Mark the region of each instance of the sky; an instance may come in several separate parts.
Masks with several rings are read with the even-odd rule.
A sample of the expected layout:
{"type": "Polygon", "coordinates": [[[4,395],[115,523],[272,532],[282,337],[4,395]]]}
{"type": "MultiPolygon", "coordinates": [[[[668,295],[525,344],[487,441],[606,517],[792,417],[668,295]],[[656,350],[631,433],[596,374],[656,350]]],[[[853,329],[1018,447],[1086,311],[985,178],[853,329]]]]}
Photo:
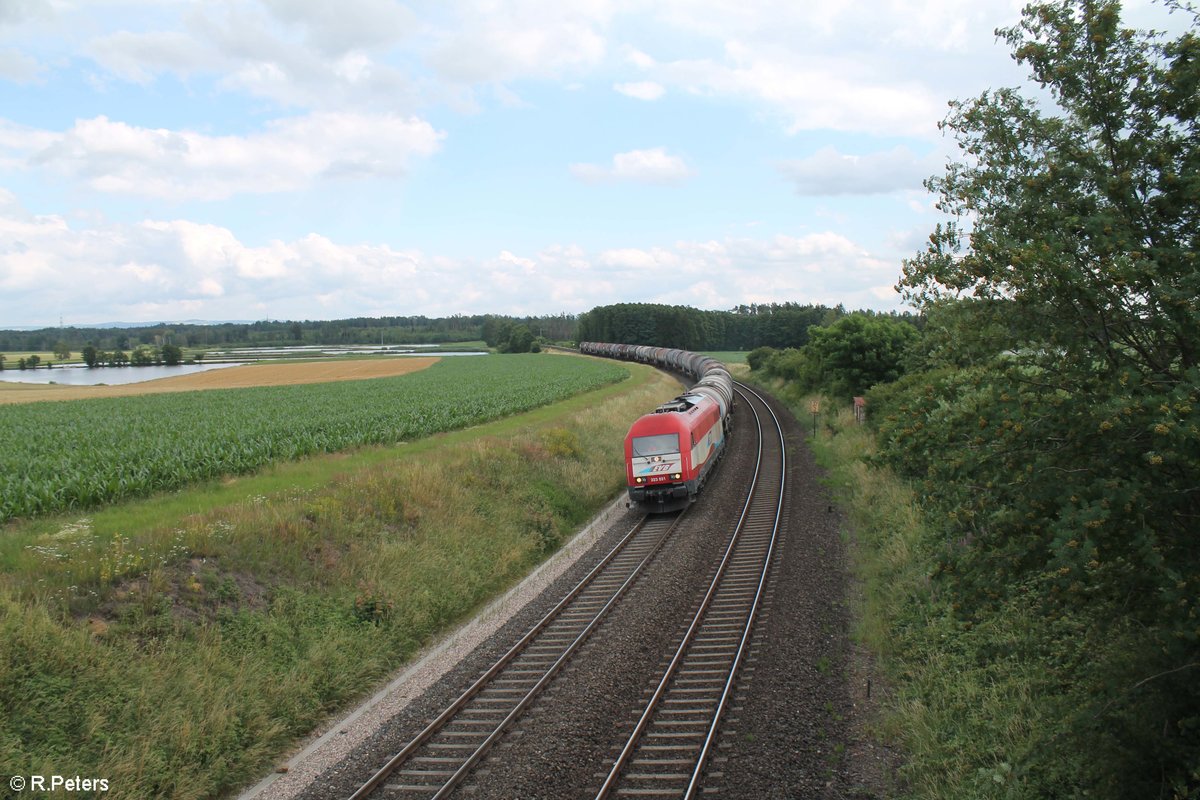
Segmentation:
{"type": "MultiPolygon", "coordinates": [[[[918,252],[940,217],[922,183],[957,155],[954,142],[937,129],[950,101],[1026,80],[994,30],[1017,22],[1022,2],[992,0],[411,0],[0,0],[0,327],[193,320],[323,319],[404,315],[581,313],[601,303],[658,302],[722,310],[749,303],[799,302],[891,311],[905,307],[895,291],[902,260],[918,252]]],[[[1155,19],[1145,3],[1128,2],[1128,20],[1155,19]]]]}

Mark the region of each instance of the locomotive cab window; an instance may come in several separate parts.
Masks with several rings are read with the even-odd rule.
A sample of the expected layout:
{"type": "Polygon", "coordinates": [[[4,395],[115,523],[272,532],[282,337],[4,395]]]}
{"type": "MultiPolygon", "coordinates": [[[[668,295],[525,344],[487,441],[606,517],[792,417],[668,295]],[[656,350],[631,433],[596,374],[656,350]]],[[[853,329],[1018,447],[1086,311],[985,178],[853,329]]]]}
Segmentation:
{"type": "Polygon", "coordinates": [[[678,433],[633,437],[631,444],[633,456],[653,456],[680,452],[678,433]]]}

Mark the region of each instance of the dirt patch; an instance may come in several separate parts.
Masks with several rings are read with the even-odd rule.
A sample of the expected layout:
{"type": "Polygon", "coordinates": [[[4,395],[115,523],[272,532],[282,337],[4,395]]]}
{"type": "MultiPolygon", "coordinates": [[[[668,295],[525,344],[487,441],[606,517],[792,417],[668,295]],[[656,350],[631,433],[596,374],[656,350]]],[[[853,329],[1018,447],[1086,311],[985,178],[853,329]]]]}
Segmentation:
{"type": "Polygon", "coordinates": [[[184,563],[169,566],[152,579],[142,575],[123,581],[113,589],[110,595],[87,619],[94,635],[106,633],[110,624],[128,617],[130,612],[140,609],[144,613],[167,610],[174,619],[195,623],[212,622],[221,610],[260,610],[266,607],[269,588],[248,572],[225,568],[216,558],[192,558],[184,563]]]}
{"type": "MultiPolygon", "coordinates": [[[[406,357],[375,360],[337,360],[314,362],[274,364],[256,363],[118,386],[75,386],[35,385],[0,382],[0,404],[131,396],[156,393],[304,384],[389,377],[406,374],[424,369],[439,361],[438,357],[406,357]]],[[[137,369],[131,367],[105,369],[137,369]]]]}

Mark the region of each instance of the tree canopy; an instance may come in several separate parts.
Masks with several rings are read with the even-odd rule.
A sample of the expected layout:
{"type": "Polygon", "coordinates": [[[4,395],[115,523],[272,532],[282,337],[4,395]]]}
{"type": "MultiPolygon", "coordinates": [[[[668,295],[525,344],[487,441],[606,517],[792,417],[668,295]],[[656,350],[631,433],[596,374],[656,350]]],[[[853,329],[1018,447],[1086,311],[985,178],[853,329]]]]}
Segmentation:
{"type": "Polygon", "coordinates": [[[1145,374],[1176,381],[1197,366],[1200,350],[1200,138],[1196,120],[1200,96],[1200,42],[1192,30],[1173,40],[1120,27],[1119,2],[1078,1],[1031,5],[1018,26],[999,32],[1058,106],[1048,110],[1011,88],[986,93],[971,101],[956,101],[942,127],[954,135],[965,158],[926,183],[952,219],[933,233],[928,250],[905,264],[901,288],[918,304],[953,295],[1009,299],[1028,336],[1079,358],[1099,358],[1114,368],[1129,365],[1145,374]]]}
{"type": "Polygon", "coordinates": [[[1052,700],[1047,728],[1017,760],[1017,776],[1040,797],[1200,796],[1200,495],[1200,158],[1200,50],[1195,12],[1175,5],[1190,27],[1176,38],[1124,28],[1115,0],[1065,0],[1028,6],[1019,25],[998,32],[1051,100],[1050,104],[1006,88],[954,103],[943,125],[958,141],[962,158],[927,183],[950,219],[934,231],[925,250],[905,263],[899,288],[929,316],[925,340],[912,356],[924,369],[877,393],[882,457],[918,482],[943,539],[938,585],[951,592],[967,624],[992,613],[1034,613],[1045,620],[1024,645],[1042,664],[1052,700]]]}

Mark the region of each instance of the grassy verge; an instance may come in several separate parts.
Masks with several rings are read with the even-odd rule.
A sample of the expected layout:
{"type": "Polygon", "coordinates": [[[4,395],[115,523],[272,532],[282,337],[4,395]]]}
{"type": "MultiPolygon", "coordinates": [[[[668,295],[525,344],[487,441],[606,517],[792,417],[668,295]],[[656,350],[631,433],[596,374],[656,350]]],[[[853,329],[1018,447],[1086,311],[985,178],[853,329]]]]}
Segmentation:
{"type": "Polygon", "coordinates": [[[61,518],[5,531],[5,540],[22,542],[21,569],[0,573],[0,761],[7,773],[77,775],[108,779],[111,798],[213,797],[244,784],[331,711],[364,694],[438,631],[456,623],[525,574],[621,487],[622,437],[631,419],[675,392],[675,384],[643,368],[633,366],[634,380],[484,426],[394,447],[316,458],[237,481],[114,508],[87,518],[61,518]]]}
{"type": "MultiPolygon", "coordinates": [[[[975,625],[960,621],[932,582],[935,546],[911,487],[887,470],[870,462],[876,448],[869,428],[856,424],[852,410],[822,399],[816,435],[808,439],[852,525],[852,551],[861,592],[857,600],[857,636],[876,656],[890,686],[876,730],[882,738],[899,746],[905,755],[900,777],[905,797],[964,799],[1028,797],[1013,768],[1032,744],[1031,732],[1043,724],[1047,697],[1054,690],[1036,658],[1027,658],[1029,631],[1040,623],[1025,609],[1008,605],[975,625]]],[[[810,397],[789,396],[781,391],[798,417],[808,426],[810,397]]]]}

